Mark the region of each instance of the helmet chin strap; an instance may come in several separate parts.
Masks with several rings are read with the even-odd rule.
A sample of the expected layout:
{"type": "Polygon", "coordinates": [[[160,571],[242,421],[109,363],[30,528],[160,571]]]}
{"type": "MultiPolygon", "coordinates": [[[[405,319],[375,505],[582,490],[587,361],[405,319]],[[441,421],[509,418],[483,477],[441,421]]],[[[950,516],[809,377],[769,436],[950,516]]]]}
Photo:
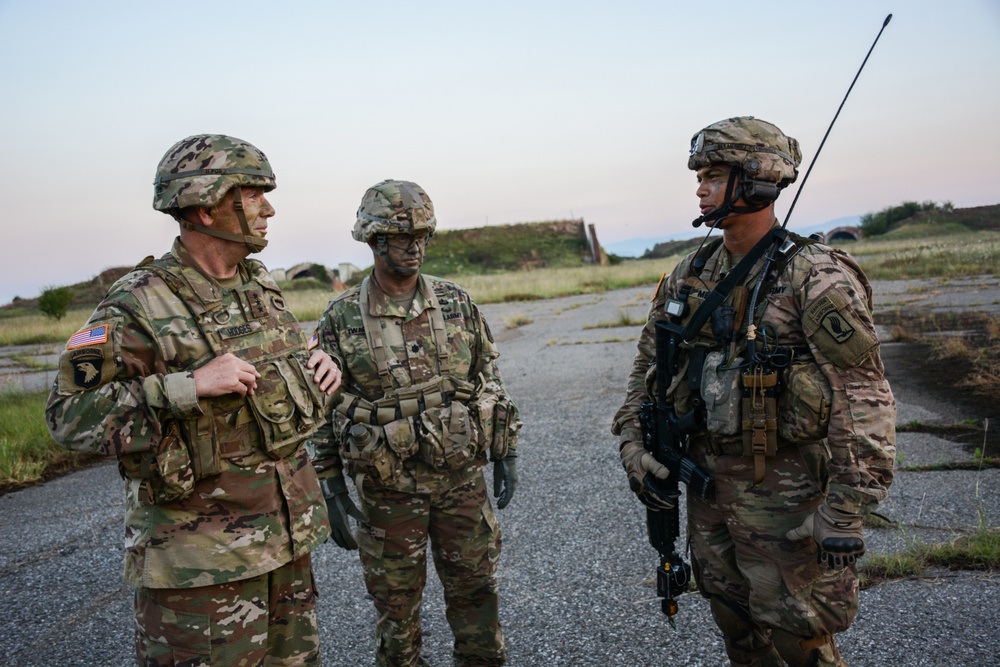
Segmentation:
{"type": "Polygon", "coordinates": [[[739,215],[757,212],[764,209],[768,205],[753,205],[737,206],[736,202],[743,197],[743,180],[742,169],[735,167],[731,167],[724,198],[724,204],[692,221],[692,225],[696,228],[706,222],[715,222],[733,215],[739,215]]]}
{"type": "Polygon", "coordinates": [[[240,186],[234,186],[233,204],[243,233],[242,235],[223,231],[212,227],[194,224],[178,215],[173,215],[183,228],[225,240],[244,244],[250,254],[261,252],[268,243],[266,239],[258,237],[252,235],[245,214],[242,198],[242,192],[240,186]]]}

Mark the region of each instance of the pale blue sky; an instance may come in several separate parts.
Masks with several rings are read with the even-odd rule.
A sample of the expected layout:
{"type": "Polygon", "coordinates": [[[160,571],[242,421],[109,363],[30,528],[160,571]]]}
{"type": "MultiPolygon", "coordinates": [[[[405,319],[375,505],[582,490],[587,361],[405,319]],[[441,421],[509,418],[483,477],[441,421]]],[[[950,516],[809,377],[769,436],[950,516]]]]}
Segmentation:
{"type": "MultiPolygon", "coordinates": [[[[887,13],[895,14],[839,118],[797,206],[790,227],[805,227],[911,200],[949,200],[959,207],[1000,203],[1000,4],[997,0],[801,1],[619,2],[191,2],[0,0],[0,194],[5,205],[6,235],[0,246],[0,302],[37,295],[43,286],[76,282],[168,249],[177,224],[151,208],[153,174],[160,157],[176,140],[200,132],[230,133],[266,151],[278,175],[270,246],[259,256],[273,269],[304,261],[370,265],[370,251],[349,236],[363,190],[383,178],[414,180],[430,192],[443,229],[582,216],[594,224],[604,243],[685,232],[698,212],[693,175],[685,167],[690,138],[700,127],[731,115],[754,115],[773,122],[801,142],[806,168],[887,13]]],[[[792,189],[779,200],[779,217],[795,195],[792,189]]]]}

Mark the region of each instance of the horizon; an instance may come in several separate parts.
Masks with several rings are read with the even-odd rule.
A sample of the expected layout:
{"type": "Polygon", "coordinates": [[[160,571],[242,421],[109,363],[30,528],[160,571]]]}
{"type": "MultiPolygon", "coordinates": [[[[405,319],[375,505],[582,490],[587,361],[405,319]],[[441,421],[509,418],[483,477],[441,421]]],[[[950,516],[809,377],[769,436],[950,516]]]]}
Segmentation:
{"type": "MultiPolygon", "coordinates": [[[[698,213],[694,177],[685,165],[691,136],[721,118],[749,114],[770,121],[798,140],[803,150],[800,184],[833,117],[844,103],[793,216],[792,229],[873,212],[907,201],[951,201],[957,209],[993,204],[1000,168],[993,156],[1000,152],[1000,85],[1000,29],[1000,2],[968,0],[943,6],[930,0],[899,3],[853,0],[829,5],[776,0],[764,12],[727,0],[706,7],[628,1],[611,6],[594,0],[483,5],[447,0],[420,6],[389,0],[374,14],[365,6],[304,0],[279,6],[250,0],[236,12],[223,5],[179,0],[166,13],[159,6],[116,0],[10,0],[0,4],[0,90],[4,95],[0,186],[11,231],[0,249],[0,303],[91,278],[107,268],[134,265],[147,255],[168,252],[177,223],[150,208],[154,167],[169,146],[192,133],[219,132],[243,138],[265,151],[276,171],[278,187],[269,197],[277,212],[261,260],[271,269],[305,263],[370,265],[369,248],[350,239],[355,213],[365,189],[386,177],[416,181],[432,196],[442,230],[569,218],[595,223],[602,244],[685,233],[698,213]],[[844,96],[888,13],[894,14],[845,103],[844,96]],[[393,38],[405,24],[406,39],[393,38]]],[[[779,221],[792,199],[788,194],[778,200],[779,221]]]]}

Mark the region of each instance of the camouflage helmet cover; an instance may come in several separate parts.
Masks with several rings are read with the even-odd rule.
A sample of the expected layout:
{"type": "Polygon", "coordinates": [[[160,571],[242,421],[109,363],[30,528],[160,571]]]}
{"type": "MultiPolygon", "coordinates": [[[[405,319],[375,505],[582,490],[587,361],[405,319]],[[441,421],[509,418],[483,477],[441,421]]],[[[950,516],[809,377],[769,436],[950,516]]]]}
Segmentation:
{"type": "Polygon", "coordinates": [[[159,163],[154,181],[153,209],[166,212],[193,206],[215,206],[234,185],[262,188],[268,192],[276,187],[275,176],[265,154],[250,143],[234,137],[218,134],[200,134],[181,140],[168,150],[159,163]]]}
{"type": "Polygon", "coordinates": [[[382,181],[368,189],[363,197],[352,233],[354,240],[368,242],[378,234],[414,234],[433,233],[436,227],[436,221],[433,204],[426,192],[418,185],[412,182],[393,180],[382,181]]]}
{"type": "Polygon", "coordinates": [[[692,137],[688,169],[695,170],[717,163],[723,163],[742,168],[749,178],[776,183],[783,187],[795,181],[798,174],[797,168],[801,161],[801,153],[797,140],[786,135],[773,124],[750,116],[731,118],[713,123],[692,137]]]}

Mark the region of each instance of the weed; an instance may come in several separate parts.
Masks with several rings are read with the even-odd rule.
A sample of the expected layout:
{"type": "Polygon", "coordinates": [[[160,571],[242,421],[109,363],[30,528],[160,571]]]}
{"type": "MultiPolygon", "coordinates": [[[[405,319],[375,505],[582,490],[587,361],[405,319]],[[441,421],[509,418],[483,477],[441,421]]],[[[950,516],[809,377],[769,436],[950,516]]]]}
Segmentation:
{"type": "Polygon", "coordinates": [[[623,310],[618,312],[618,319],[611,321],[607,321],[585,324],[582,329],[612,328],[631,326],[637,326],[645,324],[646,318],[634,318],[626,311],[623,310]]]}
{"type": "Polygon", "coordinates": [[[531,318],[522,314],[515,314],[503,318],[502,320],[505,326],[509,329],[515,329],[523,325],[531,324],[534,320],[531,318]]]}

